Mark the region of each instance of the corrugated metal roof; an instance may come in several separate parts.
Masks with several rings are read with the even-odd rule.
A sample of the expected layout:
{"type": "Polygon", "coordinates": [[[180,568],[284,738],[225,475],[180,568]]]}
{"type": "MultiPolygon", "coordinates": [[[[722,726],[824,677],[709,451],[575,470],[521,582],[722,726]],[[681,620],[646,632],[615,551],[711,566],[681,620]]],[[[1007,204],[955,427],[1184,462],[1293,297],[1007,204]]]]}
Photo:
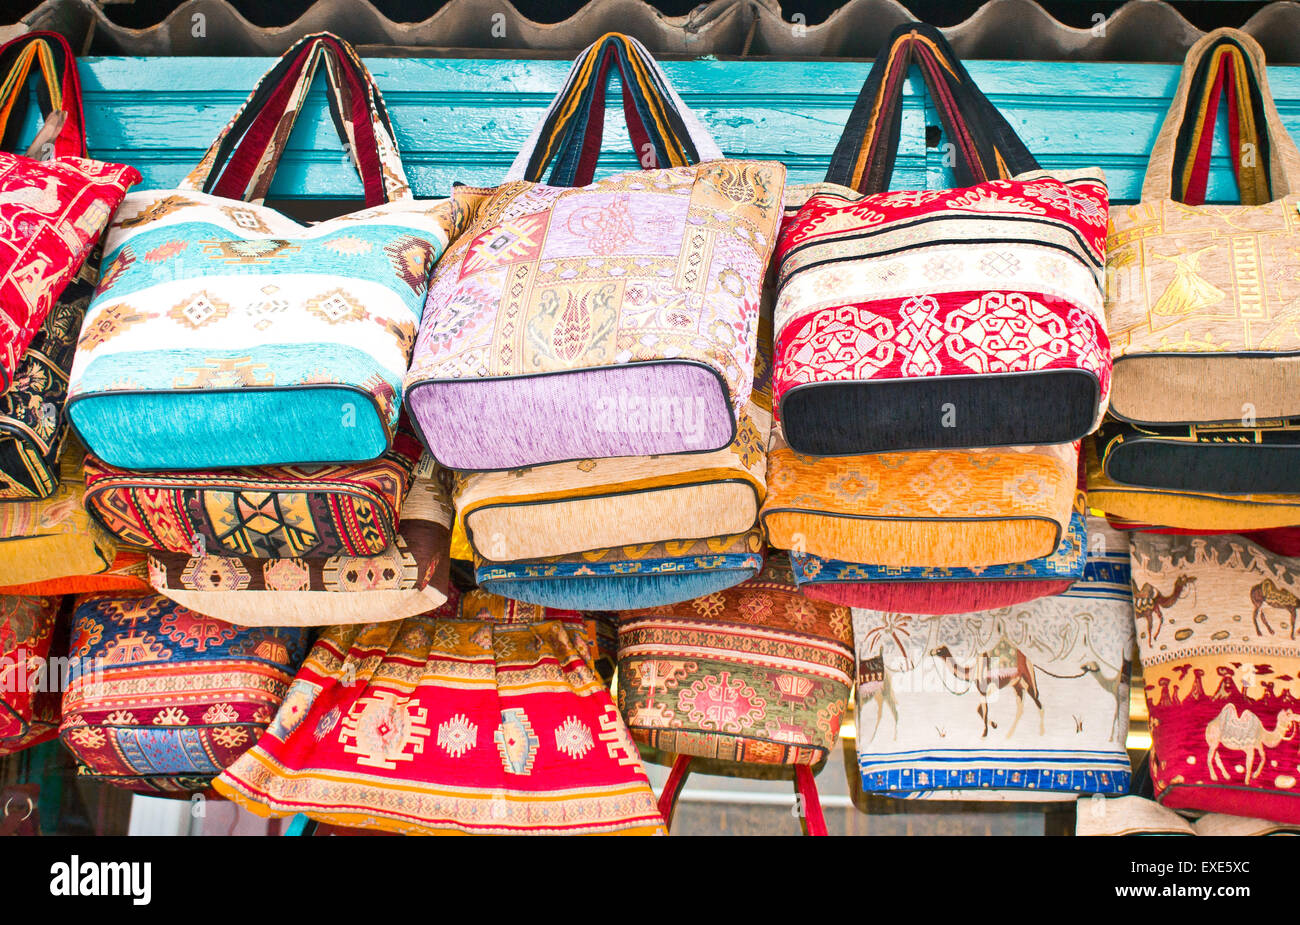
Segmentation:
{"type": "MultiPolygon", "coordinates": [[[[561,23],[536,23],[502,0],[451,0],[422,22],[395,22],[366,0],[318,0],[290,25],[266,28],[247,21],[227,0],[187,0],[154,25],[134,30],[113,22],[93,0],[45,0],[21,21],[28,27],[53,29],[67,35],[85,55],[276,55],[306,33],[328,29],[352,41],[366,55],[437,53],[502,56],[516,54],[568,56],[610,30],[634,34],[660,55],[773,56],[787,58],[871,58],[894,25],[917,18],[898,0],[849,0],[822,22],[811,26],[785,19],[778,0],[710,0],[684,16],[667,16],[642,0],[593,0],[561,23]]],[[[1202,33],[1169,4],[1158,0],[1132,0],[1090,28],[1068,27],[1032,0],[990,0],[964,21],[943,30],[959,54],[968,58],[1091,61],[1181,61],[1185,51],[1202,33]]],[[[1262,42],[1271,63],[1300,64],[1300,2],[1283,0],[1265,5],[1238,25],[1262,42]]]]}

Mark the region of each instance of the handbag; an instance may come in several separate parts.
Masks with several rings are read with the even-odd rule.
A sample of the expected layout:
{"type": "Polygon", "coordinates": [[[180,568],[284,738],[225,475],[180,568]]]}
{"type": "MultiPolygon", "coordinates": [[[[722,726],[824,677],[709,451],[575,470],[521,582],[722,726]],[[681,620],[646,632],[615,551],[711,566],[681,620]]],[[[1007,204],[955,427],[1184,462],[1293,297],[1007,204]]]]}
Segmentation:
{"type": "Polygon", "coordinates": [[[1266,493],[1231,494],[1218,490],[1184,489],[1122,484],[1107,475],[1102,459],[1102,452],[1115,447],[1100,444],[1101,434],[1084,442],[1087,469],[1088,501],[1091,508],[1105,512],[1108,516],[1130,522],[1156,524],[1187,530],[1235,533],[1300,525],[1300,493],[1290,494],[1266,493]]]}
{"type": "Polygon", "coordinates": [[[89,454],[86,461],[86,506],[111,533],[126,543],[146,548],[193,555],[206,553],[251,558],[324,558],[337,555],[354,557],[379,555],[396,542],[402,501],[410,487],[422,450],[414,435],[398,431],[392,448],[373,462],[317,466],[266,466],[196,472],[163,471],[145,472],[121,470],[89,454]]]}
{"type": "Polygon", "coordinates": [[[794,766],[811,833],[825,833],[810,769],[828,757],[839,735],[841,719],[847,709],[853,665],[849,608],[807,599],[798,593],[788,562],[772,556],[758,576],[739,585],[683,603],[621,613],[619,627],[618,705],[635,741],[678,757],[670,783],[664,787],[662,808],[669,813],[691,757],[743,764],[794,766]]]}
{"type": "Polygon", "coordinates": [[[857,661],[857,754],[864,792],[907,798],[1032,801],[1073,800],[1081,793],[1127,793],[1132,770],[1126,748],[1134,610],[1129,588],[1128,539],[1093,520],[1085,576],[1064,593],[1008,607],[963,614],[921,616],[859,609],[853,611],[857,661]]]}
{"type": "Polygon", "coordinates": [[[336,37],[321,33],[301,39],[278,61],[177,190],[140,192],[128,198],[108,234],[103,278],[87,313],[71,374],[67,412],[86,446],[108,464],[127,470],[210,469],[264,465],[359,462],[378,458],[393,445],[403,394],[402,383],[422,311],[428,271],[447,241],[451,210],[445,202],[416,201],[409,190],[381,94],[350,46],[336,37]],[[365,209],[306,227],[261,203],[314,76],[324,64],[331,114],[363,181],[365,209]]]}
{"type": "Polygon", "coordinates": [[[476,558],[476,582],[483,590],[516,600],[549,607],[618,611],[678,603],[727,589],[757,574],[765,561],[762,531],[756,527],[744,533],[703,539],[675,540],[617,547],[555,557],[496,563],[476,558]]]}
{"type": "MultiPolygon", "coordinates": [[[[62,601],[56,597],[0,595],[0,756],[11,754],[53,738],[58,734],[61,678],[51,675],[55,665],[51,658],[62,650],[56,645],[57,623],[62,601]]],[[[66,630],[61,635],[60,642],[66,643],[66,630]]]]}
{"type": "Polygon", "coordinates": [[[1006,607],[1062,593],[1084,575],[1089,535],[1081,491],[1068,527],[1057,549],[1049,556],[1020,563],[971,568],[897,567],[850,563],[793,551],[789,553],[795,579],[802,593],[813,599],[866,609],[913,614],[962,613],[1006,607]]]}
{"type": "Polygon", "coordinates": [[[249,748],[274,716],[307,649],[306,629],[238,627],[194,612],[157,595],[96,594],[75,599],[69,680],[63,698],[59,737],[77,759],[80,776],[152,795],[181,796],[207,790],[213,777],[249,748]]]}
{"type": "Polygon", "coordinates": [[[302,813],[319,822],[415,834],[665,834],[640,758],[605,687],[595,674],[577,620],[548,617],[538,622],[533,607],[518,613],[501,599],[470,591],[459,605],[452,599],[436,612],[396,622],[325,629],[299,672],[279,713],[259,742],[217,780],[214,787],[223,796],[262,816],[302,813]]]}
{"type": "Polygon", "coordinates": [[[60,480],[54,492],[44,499],[0,504],[0,586],[20,585],[99,574],[111,568],[117,556],[117,544],[113,537],[89,516],[84,506],[84,453],[75,440],[69,440],[60,461],[60,480]]]}
{"type": "Polygon", "coordinates": [[[0,47],[0,138],[0,256],[0,395],[17,385],[25,391],[38,384],[31,381],[18,382],[15,376],[29,347],[57,300],[93,251],[103,229],[129,189],[142,178],[134,168],[86,158],[79,79],[73,52],[64,37],[52,32],[34,32],[17,37],[0,47]],[[41,159],[10,153],[22,125],[29,76],[34,63],[42,72],[36,96],[53,132],[37,134],[41,159]]]}
{"type": "Polygon", "coordinates": [[[1071,519],[1078,478],[1078,444],[967,450],[940,450],[819,458],[799,454],[786,444],[780,423],[774,423],[767,470],[767,496],[760,516],[771,546],[831,559],[893,567],[981,567],[1032,560],[1049,555],[1059,547],[1071,519]]]}
{"type": "Polygon", "coordinates": [[[1107,405],[1111,363],[1101,294],[1109,194],[1100,170],[1042,171],[1003,117],[979,91],[938,29],[912,21],[897,26],[872,68],[832,158],[826,181],[783,226],[774,259],[779,290],[775,309],[774,400],[786,440],[797,453],[826,456],[892,451],[1069,443],[1097,429],[1107,405]],[[917,64],[957,155],[957,190],[887,191],[899,140],[903,83],[912,64],[917,64]]]}
{"type": "Polygon", "coordinates": [[[1300,662],[1300,640],[1296,640],[1300,587],[1300,559],[1279,556],[1240,535],[1190,536],[1137,533],[1132,536],[1132,575],[1135,615],[1152,739],[1151,775],[1157,801],[1171,808],[1230,813],[1289,823],[1300,823],[1300,803],[1294,789],[1300,770],[1296,701],[1300,662]]]}
{"type": "Polygon", "coordinates": [[[229,557],[208,552],[197,555],[153,551],[148,554],[149,582],[160,593],[194,611],[242,625],[308,626],[396,620],[430,611],[445,602],[450,580],[449,536],[453,514],[440,473],[426,455],[404,502],[395,541],[376,556],[356,556],[344,553],[318,558],[283,558],[229,557]]]}
{"type": "MultiPolygon", "coordinates": [[[[1153,148],[1138,204],[1113,210],[1109,242],[1107,307],[1114,357],[1113,415],[1134,425],[1178,425],[1237,424],[1300,417],[1300,256],[1295,248],[1300,229],[1300,152],[1283,126],[1269,90],[1263,50],[1253,37],[1236,29],[1217,29],[1200,38],[1188,51],[1176,95],[1153,148]],[[1232,162],[1240,195],[1240,205],[1203,205],[1218,108],[1225,88],[1232,162]]],[[[1294,471],[1295,443],[1289,451],[1244,445],[1214,452],[1219,457],[1288,457],[1294,471]]],[[[1230,477],[1231,465],[1218,468],[1219,477],[1230,477]]]]}
{"type": "Polygon", "coordinates": [[[628,37],[612,33],[588,48],[500,186],[494,190],[455,189],[453,196],[465,226],[435,271],[406,386],[411,412],[426,445],[442,465],[461,470],[504,470],[569,460],[723,451],[733,440],[752,388],[760,292],[781,214],[785,167],[770,161],[727,160],[673,90],[643,45],[628,37]],[[590,181],[598,144],[569,144],[567,157],[580,159],[546,185],[538,182],[565,137],[600,140],[587,121],[603,118],[603,86],[611,65],[623,76],[626,112],[646,113],[632,118],[634,144],[641,125],[656,127],[656,139],[671,141],[669,165],[590,181]],[[448,428],[448,420],[473,423],[448,428]]]}

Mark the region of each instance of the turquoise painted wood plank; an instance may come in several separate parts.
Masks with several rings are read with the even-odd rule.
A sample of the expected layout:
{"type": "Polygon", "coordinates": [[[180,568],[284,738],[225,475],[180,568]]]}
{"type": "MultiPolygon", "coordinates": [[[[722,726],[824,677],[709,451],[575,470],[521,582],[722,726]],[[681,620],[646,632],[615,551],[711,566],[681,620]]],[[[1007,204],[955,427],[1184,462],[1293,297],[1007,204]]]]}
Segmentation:
{"type": "MultiPolygon", "coordinates": [[[[498,181],[568,71],[567,61],[467,59],[375,59],[367,61],[385,95],[417,196],[444,196],[455,181],[488,186],[498,181]]],[[[1099,166],[1106,171],[1115,201],[1133,201],[1138,194],[1149,150],[1177,82],[1179,69],[1174,65],[973,61],[967,66],[978,83],[1004,112],[1045,167],[1099,166]]],[[[135,164],[151,187],[172,187],[195,162],[271,63],[271,58],[86,58],[81,64],[91,150],[96,156],[135,164]]],[[[779,159],[788,165],[791,183],[819,180],[870,65],[862,62],[782,62],[701,60],[665,62],[668,76],[729,155],[779,159]]],[[[323,93],[317,88],[309,99],[271,193],[279,197],[354,197],[360,188],[326,116],[323,93]]],[[[905,87],[905,113],[894,189],[949,185],[940,149],[924,147],[928,100],[915,74],[905,87]]],[[[1285,123],[1300,134],[1300,67],[1273,67],[1268,73],[1285,123]]],[[[610,109],[599,173],[635,167],[619,109],[610,109]]],[[[1236,194],[1224,157],[1218,157],[1210,185],[1211,199],[1229,200],[1236,194]]]]}

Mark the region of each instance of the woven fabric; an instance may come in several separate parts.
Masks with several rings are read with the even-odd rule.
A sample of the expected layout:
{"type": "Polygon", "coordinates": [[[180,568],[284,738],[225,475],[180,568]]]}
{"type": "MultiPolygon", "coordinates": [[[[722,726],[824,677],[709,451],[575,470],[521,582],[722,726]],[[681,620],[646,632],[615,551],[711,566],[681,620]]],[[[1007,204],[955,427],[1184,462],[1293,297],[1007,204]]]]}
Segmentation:
{"type": "Polygon", "coordinates": [[[1300,560],[1276,555],[1241,536],[1183,536],[1137,533],[1132,538],[1134,604],[1153,744],[1151,771],[1157,800],[1173,808],[1221,811],[1292,823],[1300,822],[1300,803],[1295,790],[1300,768],[1296,744],[1300,714],[1300,644],[1295,635],[1300,616],[1300,560]]]}
{"type": "Polygon", "coordinates": [[[21,585],[69,577],[94,575],[109,569],[118,550],[115,539],[90,517],[84,507],[84,453],[76,441],[69,441],[60,461],[60,481],[55,491],[44,499],[0,504],[0,586],[21,585]]]}
{"type": "Polygon", "coordinates": [[[69,681],[63,698],[60,737],[79,762],[97,779],[142,792],[192,792],[206,789],[211,779],[249,748],[274,716],[307,649],[307,631],[298,629],[238,627],[194,612],[157,595],[102,595],[79,597],[74,614],[69,681]]]}
{"type": "Polygon", "coordinates": [[[60,596],[112,591],[150,591],[145,551],[135,548],[119,546],[115,556],[107,568],[94,574],[70,575],[22,584],[0,586],[0,595],[43,595],[60,596]]]}
{"type": "Polygon", "coordinates": [[[1201,38],[1188,52],[1179,88],[1154,147],[1139,204],[1114,210],[1109,241],[1107,308],[1115,365],[1113,413],[1135,423],[1194,423],[1239,422],[1247,414],[1260,420],[1300,416],[1300,255],[1294,244],[1300,234],[1300,153],[1284,127],[1269,92],[1263,51],[1255,40],[1239,30],[1219,29],[1201,38]],[[1196,161],[1178,164],[1188,128],[1200,129],[1206,146],[1212,140],[1217,98],[1207,111],[1193,107],[1200,99],[1193,86],[1227,66],[1240,97],[1254,99],[1259,144],[1245,168],[1229,158],[1239,173],[1248,168],[1255,175],[1239,180],[1242,205],[1196,205],[1186,194],[1187,173],[1196,161]]]}
{"type": "Polygon", "coordinates": [[[786,444],[779,424],[773,426],[766,496],[761,517],[771,545],[831,559],[896,567],[978,567],[1025,561],[1049,555],[1058,547],[1070,520],[1078,477],[1078,444],[961,451],[942,450],[819,459],[798,454],[786,444]]]}
{"type": "Polygon", "coordinates": [[[836,741],[847,704],[853,664],[849,608],[809,600],[798,593],[787,561],[773,556],[759,575],[737,586],[680,604],[621,613],[619,637],[618,704],[635,740],[665,752],[754,764],[816,764],[828,755],[836,741]]]}
{"type": "Polygon", "coordinates": [[[697,540],[681,540],[597,550],[565,556],[499,563],[476,559],[476,580],[479,586],[492,593],[538,605],[586,610],[629,610],[677,603],[727,589],[757,574],[764,562],[762,531],[756,528],[744,533],[697,540]]]}
{"type": "Polygon", "coordinates": [[[1110,361],[1099,280],[1105,254],[1107,189],[1098,172],[1054,175],[1040,171],[1010,180],[995,180],[965,189],[893,192],[862,197],[850,190],[814,194],[783,228],[776,255],[780,287],[775,322],[774,397],[788,442],[801,451],[822,456],[896,450],[1054,443],[1075,440],[1097,428],[1108,402],[1110,361]]]}
{"type": "Polygon", "coordinates": [[[438,612],[393,623],[326,629],[303,665],[279,714],[257,745],[215,782],[220,794],[263,816],[303,813],[322,822],[415,834],[664,834],[664,827],[637,751],[602,682],[594,673],[578,620],[549,618],[535,623],[536,609],[518,609],[477,591],[465,597],[459,617],[453,601],[438,612]]]}
{"type": "Polygon", "coordinates": [[[1059,546],[1049,556],[1025,562],[974,568],[896,567],[865,565],[822,558],[799,552],[790,552],[794,576],[803,594],[811,598],[866,609],[914,614],[962,613],[1008,606],[1062,593],[1084,575],[1089,536],[1086,516],[1077,506],[1059,546]]]}
{"type": "Polygon", "coordinates": [[[58,653],[54,644],[61,599],[54,597],[0,595],[0,755],[10,754],[54,737],[57,733],[59,718],[59,679],[50,676],[51,656],[58,653]]]}
{"type": "Polygon", "coordinates": [[[249,99],[180,190],[142,192],[126,198],[107,235],[103,278],[87,313],[71,375],[68,413],[87,446],[101,459],[124,469],[208,469],[240,466],[362,461],[377,458],[392,444],[402,399],[402,385],[423,308],[429,270],[448,240],[450,212],[446,202],[412,199],[378,90],[348,45],[330,37],[309,37],[293,47],[249,99]],[[226,172],[219,172],[228,136],[245,146],[256,132],[235,130],[267,112],[280,117],[269,162],[272,169],[322,56],[340,121],[367,186],[367,209],[306,227],[253,200],[256,186],[222,195],[245,147],[236,147],[226,172]],[[298,65],[297,80],[280,72],[285,64],[298,65]]]}
{"type": "Polygon", "coordinates": [[[1300,494],[1300,417],[1284,421],[1238,422],[1227,424],[1133,425],[1111,419],[1097,434],[1104,472],[1113,480],[1124,485],[1196,492],[1209,489],[1222,494],[1300,494]]]}
{"type": "Polygon", "coordinates": [[[88,454],[86,462],[86,505],[107,529],[125,543],[157,550],[194,555],[203,553],[259,559],[379,555],[396,542],[401,504],[409,489],[422,450],[413,435],[398,432],[392,449],[373,462],[320,466],[275,466],[195,472],[148,472],[120,470],[88,454]]]}
{"type": "Polygon", "coordinates": [[[508,472],[478,472],[458,475],[454,490],[455,505],[476,555],[497,562],[565,555],[628,545],[649,544],[744,533],[754,527],[763,498],[770,413],[756,392],[738,422],[734,439],[724,450],[653,457],[617,457],[561,463],[508,472]]]}
{"type": "Polygon", "coordinates": [[[86,260],[51,308],[18,365],[9,391],[0,396],[0,502],[32,500],[48,497],[57,487],[59,479],[59,461],[68,431],[64,407],[67,389],[67,379],[85,312],[98,274],[98,254],[96,250],[86,260]]]}
{"type": "Polygon", "coordinates": [[[416,479],[404,502],[396,541],[377,556],[338,555],[322,558],[287,558],[273,559],[150,552],[148,563],[150,584],[160,593],[196,611],[243,625],[282,625],[297,626],[362,623],[400,619],[433,610],[445,601],[449,585],[451,507],[438,471],[416,479]]]}
{"type": "Polygon", "coordinates": [[[1171,489],[1120,484],[1105,474],[1099,455],[1099,448],[1094,438],[1085,443],[1089,507],[1121,520],[1138,523],[1158,524],[1173,528],[1215,532],[1237,532],[1300,525],[1300,494],[1225,494],[1220,491],[1171,489]]]}
{"type": "Polygon", "coordinates": [[[1130,783],[1130,761],[1126,752],[1133,625],[1127,538],[1099,524],[1091,539],[1085,576],[1065,593],[1019,605],[966,614],[916,616],[855,608],[853,615],[857,655],[857,753],[864,791],[899,797],[951,799],[1072,800],[1080,793],[1126,793],[1130,783]]]}
{"type": "Polygon", "coordinates": [[[513,182],[494,191],[457,189],[455,195],[471,220],[436,269],[407,384],[413,414],[433,454],[446,466],[467,469],[505,469],[573,459],[716,450],[728,444],[751,392],[761,285],[781,214],[785,168],[774,162],[724,161],[623,174],[577,189],[513,182]],[[473,427],[446,427],[448,420],[473,421],[473,427]]]}

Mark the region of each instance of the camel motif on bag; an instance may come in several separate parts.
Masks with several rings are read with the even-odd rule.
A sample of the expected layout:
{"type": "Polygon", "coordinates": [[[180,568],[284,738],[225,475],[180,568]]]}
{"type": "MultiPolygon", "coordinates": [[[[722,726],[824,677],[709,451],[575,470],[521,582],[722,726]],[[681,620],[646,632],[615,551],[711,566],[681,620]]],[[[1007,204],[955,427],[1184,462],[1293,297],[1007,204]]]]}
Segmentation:
{"type": "Polygon", "coordinates": [[[1254,608],[1253,617],[1256,634],[1263,636],[1260,626],[1260,621],[1271,636],[1275,632],[1262,612],[1266,605],[1288,612],[1290,617],[1290,639],[1295,640],[1297,615],[1300,610],[1300,598],[1290,591],[1280,586],[1270,579],[1266,579],[1250,589],[1250,597],[1254,608]]]}
{"type": "Polygon", "coordinates": [[[990,727],[996,729],[998,725],[989,718],[990,693],[1009,687],[1015,694],[1017,702],[1016,716],[1008,732],[1008,737],[1013,736],[1024,711],[1024,699],[1027,694],[1039,711],[1039,734],[1045,733],[1045,715],[1035,675],[1035,666],[1023,652],[1002,637],[991,651],[978,653],[972,665],[959,665],[947,646],[940,646],[929,653],[940,659],[954,676],[973,685],[982,699],[977,711],[983,723],[982,737],[987,737],[990,727]]]}
{"type": "Polygon", "coordinates": [[[1148,642],[1154,643],[1163,625],[1164,620],[1163,609],[1173,606],[1196,581],[1196,576],[1181,574],[1176,578],[1172,591],[1168,594],[1161,594],[1151,583],[1145,583],[1139,588],[1136,583],[1132,582],[1135,617],[1137,621],[1146,620],[1148,642]]]}
{"type": "Polygon", "coordinates": [[[863,706],[870,701],[876,703],[876,721],[869,741],[873,741],[881,726],[884,709],[888,707],[893,719],[895,741],[898,734],[898,707],[893,688],[889,671],[885,668],[883,655],[877,655],[871,658],[859,660],[857,672],[858,688],[858,703],[863,706]]]}
{"type": "Polygon", "coordinates": [[[1205,730],[1205,738],[1208,746],[1207,761],[1212,782],[1219,779],[1215,772],[1216,766],[1224,781],[1231,778],[1218,752],[1222,748],[1245,753],[1244,784],[1250,785],[1253,777],[1257,778],[1267,764],[1266,750],[1274,748],[1290,736],[1300,716],[1288,709],[1279,711],[1273,730],[1266,730],[1260,718],[1247,708],[1239,715],[1233,704],[1226,704],[1215,719],[1208,723],[1205,730]],[[1254,762],[1258,754],[1258,766],[1254,762]]]}

